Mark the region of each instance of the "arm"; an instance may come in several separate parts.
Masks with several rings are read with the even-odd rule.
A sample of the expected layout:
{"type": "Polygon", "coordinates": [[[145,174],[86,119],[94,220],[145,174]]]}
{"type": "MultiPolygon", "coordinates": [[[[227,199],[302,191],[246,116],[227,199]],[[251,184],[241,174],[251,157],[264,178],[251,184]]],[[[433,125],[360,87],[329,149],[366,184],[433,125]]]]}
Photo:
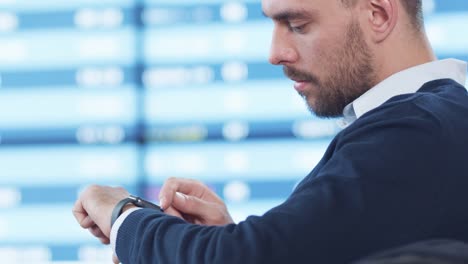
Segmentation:
{"type": "MultiPolygon", "coordinates": [[[[179,218],[144,209],[134,212],[127,217],[118,231],[116,252],[123,263],[271,263],[298,263],[308,260],[317,263],[346,263],[357,257],[401,243],[406,243],[432,229],[440,217],[434,209],[436,198],[434,194],[442,187],[435,175],[439,175],[437,163],[437,152],[432,149],[439,141],[436,127],[426,125],[425,119],[404,119],[395,121],[379,122],[341,135],[332,143],[320,164],[298,187],[286,202],[271,210],[261,217],[250,217],[244,222],[222,226],[204,226],[191,224],[179,218]],[[421,182],[428,183],[420,187],[421,182]]],[[[95,212],[88,212],[94,205],[85,210],[93,219],[95,212]]]]}
{"type": "Polygon", "coordinates": [[[354,204],[357,199],[348,199],[344,189],[355,189],[352,182],[348,182],[340,186],[324,181],[314,183],[316,191],[311,192],[299,192],[282,205],[270,211],[262,217],[251,217],[237,225],[231,224],[224,226],[203,226],[190,224],[180,219],[149,210],[141,210],[130,214],[119,229],[116,246],[116,252],[123,263],[270,263],[300,263],[306,258],[313,257],[317,259],[322,254],[328,254],[327,241],[336,245],[341,243],[342,238],[339,234],[345,235],[349,227],[356,223],[352,219],[359,211],[359,204],[354,204]],[[330,201],[326,200],[333,200],[339,204],[343,203],[343,208],[337,213],[332,210],[330,201]],[[306,201],[317,201],[310,203],[306,201]]]}
{"type": "Polygon", "coordinates": [[[190,224],[180,219],[147,210],[141,210],[132,214],[123,224],[119,231],[116,251],[124,263],[298,263],[308,259],[316,263],[346,263],[358,257],[417,238],[431,230],[439,217],[433,207],[441,182],[433,175],[438,175],[437,152],[432,149],[440,143],[439,128],[426,119],[400,118],[395,121],[376,122],[372,125],[353,130],[349,133],[342,135],[332,144],[320,165],[300,185],[286,202],[271,210],[261,217],[251,217],[237,225],[217,226],[203,226],[190,224]]]}

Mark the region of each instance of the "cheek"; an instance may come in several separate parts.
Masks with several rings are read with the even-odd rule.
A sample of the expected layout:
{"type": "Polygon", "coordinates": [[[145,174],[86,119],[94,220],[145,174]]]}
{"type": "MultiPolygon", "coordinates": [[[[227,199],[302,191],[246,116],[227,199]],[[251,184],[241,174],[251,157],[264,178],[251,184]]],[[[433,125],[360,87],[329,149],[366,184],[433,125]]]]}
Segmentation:
{"type": "MultiPolygon", "coordinates": [[[[304,44],[298,49],[300,58],[302,63],[306,70],[316,72],[320,72],[325,71],[329,63],[332,53],[336,50],[335,48],[336,44],[327,37],[323,38],[319,36],[314,36],[314,37],[302,40],[304,44]]],[[[300,41],[297,43],[301,43],[300,41]]]]}
{"type": "Polygon", "coordinates": [[[328,57],[326,51],[327,47],[318,42],[312,45],[305,46],[302,52],[302,58],[303,60],[301,64],[298,68],[314,76],[319,80],[322,80],[327,74],[329,68],[328,57]]]}

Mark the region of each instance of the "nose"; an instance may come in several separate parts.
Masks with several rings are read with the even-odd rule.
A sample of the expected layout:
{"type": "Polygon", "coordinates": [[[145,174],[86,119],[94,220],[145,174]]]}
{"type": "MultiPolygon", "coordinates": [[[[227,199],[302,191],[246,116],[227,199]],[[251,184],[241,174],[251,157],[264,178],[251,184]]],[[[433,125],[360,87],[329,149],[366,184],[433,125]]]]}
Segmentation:
{"type": "Polygon", "coordinates": [[[288,36],[287,32],[282,32],[280,27],[275,27],[272,38],[271,45],[270,49],[269,62],[274,65],[279,65],[290,64],[296,62],[298,58],[298,54],[295,49],[292,41],[288,36]]]}

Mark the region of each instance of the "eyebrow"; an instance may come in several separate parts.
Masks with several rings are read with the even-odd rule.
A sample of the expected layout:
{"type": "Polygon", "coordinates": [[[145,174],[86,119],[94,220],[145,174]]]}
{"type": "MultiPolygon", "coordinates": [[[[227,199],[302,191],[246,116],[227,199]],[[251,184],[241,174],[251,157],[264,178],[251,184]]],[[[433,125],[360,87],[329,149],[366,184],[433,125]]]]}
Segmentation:
{"type": "Polygon", "coordinates": [[[314,12],[307,11],[303,10],[288,10],[277,13],[270,16],[268,16],[263,10],[262,12],[265,17],[271,17],[273,20],[278,21],[287,21],[301,19],[309,19],[314,16],[314,12]]]}

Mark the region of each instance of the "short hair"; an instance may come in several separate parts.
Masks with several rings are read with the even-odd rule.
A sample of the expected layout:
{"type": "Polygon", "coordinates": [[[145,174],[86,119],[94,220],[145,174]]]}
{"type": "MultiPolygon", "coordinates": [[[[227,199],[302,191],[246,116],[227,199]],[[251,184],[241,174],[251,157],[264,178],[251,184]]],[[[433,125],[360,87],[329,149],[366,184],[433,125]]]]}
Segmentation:
{"type": "MultiPolygon", "coordinates": [[[[410,17],[411,23],[417,30],[421,30],[423,28],[424,22],[423,17],[422,0],[400,0],[400,1],[408,15],[410,17]]],[[[353,6],[359,1],[357,0],[340,0],[344,6],[348,8],[353,6]]]]}

